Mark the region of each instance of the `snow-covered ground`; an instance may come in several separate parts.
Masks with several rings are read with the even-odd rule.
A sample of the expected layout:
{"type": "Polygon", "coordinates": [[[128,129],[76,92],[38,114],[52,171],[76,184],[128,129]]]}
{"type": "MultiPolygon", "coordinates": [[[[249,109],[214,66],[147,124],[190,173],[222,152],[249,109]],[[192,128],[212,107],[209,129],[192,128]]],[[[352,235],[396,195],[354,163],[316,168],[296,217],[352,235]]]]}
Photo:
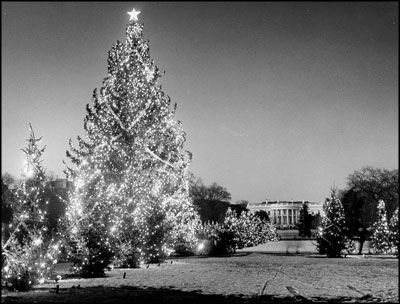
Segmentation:
{"type": "MultiPolygon", "coordinates": [[[[304,254],[317,254],[316,245],[316,240],[283,240],[276,242],[271,242],[252,247],[242,249],[237,252],[252,252],[275,253],[284,253],[297,254],[295,253],[304,254]]],[[[363,246],[362,254],[369,254],[375,251],[370,247],[370,242],[366,241],[363,246]]],[[[355,245],[358,246],[358,244],[355,245]]]]}
{"type": "MultiPolygon", "coordinates": [[[[280,255],[257,253],[242,253],[229,257],[194,257],[168,260],[160,264],[142,265],[140,269],[114,269],[106,273],[106,277],[90,279],[63,279],[57,283],[62,290],[67,290],[79,285],[82,291],[86,288],[99,286],[108,287],[130,286],[143,287],[166,288],[184,291],[196,291],[202,294],[239,295],[253,297],[261,294],[277,296],[292,296],[287,287],[293,288],[303,296],[309,299],[331,299],[345,297],[350,297],[356,299],[372,296],[374,300],[398,301],[398,259],[356,256],[338,259],[329,259],[325,257],[316,255],[280,255]]],[[[39,288],[53,288],[57,285],[53,282],[40,285],[39,288]]],[[[23,297],[21,292],[18,297],[23,297]]]]}
{"type": "Polygon", "coordinates": [[[316,246],[314,245],[315,241],[313,240],[283,240],[276,242],[271,242],[252,247],[241,249],[237,252],[252,252],[275,253],[291,253],[297,254],[295,253],[308,254],[317,254],[316,246]]]}

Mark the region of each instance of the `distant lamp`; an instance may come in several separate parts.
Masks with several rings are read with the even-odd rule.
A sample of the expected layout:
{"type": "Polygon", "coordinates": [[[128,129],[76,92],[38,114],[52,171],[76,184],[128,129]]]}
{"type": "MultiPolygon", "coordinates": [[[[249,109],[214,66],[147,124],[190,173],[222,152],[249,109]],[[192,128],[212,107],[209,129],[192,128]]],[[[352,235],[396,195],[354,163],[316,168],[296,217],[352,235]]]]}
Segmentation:
{"type": "Polygon", "coordinates": [[[199,244],[198,243],[197,249],[198,251],[202,251],[204,248],[204,242],[203,242],[199,244]]]}

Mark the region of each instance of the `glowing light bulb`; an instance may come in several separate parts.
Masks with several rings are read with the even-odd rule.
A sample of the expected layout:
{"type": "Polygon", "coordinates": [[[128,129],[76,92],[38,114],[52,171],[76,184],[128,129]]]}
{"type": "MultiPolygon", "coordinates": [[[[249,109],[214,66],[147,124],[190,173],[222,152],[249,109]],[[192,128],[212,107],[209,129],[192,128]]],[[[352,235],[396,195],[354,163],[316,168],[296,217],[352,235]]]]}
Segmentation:
{"type": "Polygon", "coordinates": [[[35,171],[33,167],[29,164],[27,160],[25,160],[24,163],[24,167],[23,172],[25,176],[29,178],[34,176],[35,171]]]}
{"type": "Polygon", "coordinates": [[[42,243],[42,239],[38,238],[33,241],[33,245],[38,246],[42,243]]]}
{"type": "Polygon", "coordinates": [[[200,251],[203,249],[204,249],[204,243],[201,243],[199,244],[197,249],[200,251]]]}

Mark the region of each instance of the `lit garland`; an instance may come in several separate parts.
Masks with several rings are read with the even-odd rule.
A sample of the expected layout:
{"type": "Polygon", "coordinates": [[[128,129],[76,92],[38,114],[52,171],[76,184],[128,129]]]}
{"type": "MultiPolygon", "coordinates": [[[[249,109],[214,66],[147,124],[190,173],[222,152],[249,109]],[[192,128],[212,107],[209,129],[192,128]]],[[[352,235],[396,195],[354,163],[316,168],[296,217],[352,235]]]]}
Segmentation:
{"type": "Polygon", "coordinates": [[[21,185],[16,191],[16,195],[17,201],[13,209],[13,220],[9,227],[14,229],[10,231],[10,236],[2,246],[2,253],[5,258],[5,262],[2,266],[2,279],[12,283],[15,289],[26,290],[30,288],[35,284],[42,283],[47,279],[50,279],[54,266],[57,262],[57,256],[61,253],[60,242],[49,235],[45,222],[46,210],[48,202],[44,198],[44,190],[46,186],[45,177],[45,170],[42,166],[41,157],[46,148],[39,149],[38,146],[41,138],[36,139],[31,124],[30,126],[30,135],[28,147],[22,149],[27,158],[26,165],[29,169],[24,168],[24,178],[21,185]]]}
{"type": "Polygon", "coordinates": [[[170,98],[166,96],[157,82],[162,74],[150,58],[148,41],[143,40],[143,25],[137,22],[138,12],[132,10],[131,19],[127,27],[125,44],[118,41],[110,48],[108,60],[108,74],[98,92],[94,89],[92,106],[87,106],[87,113],[84,123],[86,139],[78,138],[79,147],[75,149],[70,142],[70,150],[67,154],[76,168],[66,168],[75,185],[66,214],[72,231],[71,237],[75,249],[78,243],[80,247],[79,252],[72,248],[71,255],[77,258],[80,254],[80,264],[95,263],[97,255],[90,252],[88,232],[95,233],[98,240],[98,252],[108,253],[121,261],[129,255],[134,256],[140,261],[155,262],[164,258],[171,247],[184,244],[188,247],[195,247],[195,229],[198,216],[192,205],[188,189],[188,167],[192,155],[183,149],[186,136],[179,121],[174,120],[174,110],[170,109],[170,98]]]}

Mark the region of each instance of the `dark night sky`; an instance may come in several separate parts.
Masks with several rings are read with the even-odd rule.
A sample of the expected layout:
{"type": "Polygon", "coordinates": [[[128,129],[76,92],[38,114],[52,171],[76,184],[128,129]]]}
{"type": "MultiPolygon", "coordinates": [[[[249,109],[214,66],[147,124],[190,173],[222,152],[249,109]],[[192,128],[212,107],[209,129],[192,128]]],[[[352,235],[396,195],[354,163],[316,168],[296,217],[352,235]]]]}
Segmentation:
{"type": "Polygon", "coordinates": [[[20,178],[24,155],[20,149],[26,146],[30,121],[37,136],[43,136],[42,144],[48,146],[44,155],[45,168],[59,177],[64,177],[62,170],[69,139],[82,134],[86,103],[90,103],[93,89],[100,87],[103,78],[107,76],[107,55],[113,43],[125,40],[125,30],[132,8],[140,10],[139,21],[144,23],[144,35],[150,42],[151,55],[158,67],[167,73],[160,80],[164,91],[178,106],[176,117],[181,120],[187,135],[186,149],[193,153],[191,171],[208,185],[214,181],[223,186],[232,194],[232,202],[243,199],[256,203],[267,198],[271,200],[299,200],[320,201],[329,196],[332,185],[343,188],[348,175],[366,165],[389,169],[398,168],[398,114],[398,2],[376,2],[68,2],[2,2],[2,170],[20,178]]]}

